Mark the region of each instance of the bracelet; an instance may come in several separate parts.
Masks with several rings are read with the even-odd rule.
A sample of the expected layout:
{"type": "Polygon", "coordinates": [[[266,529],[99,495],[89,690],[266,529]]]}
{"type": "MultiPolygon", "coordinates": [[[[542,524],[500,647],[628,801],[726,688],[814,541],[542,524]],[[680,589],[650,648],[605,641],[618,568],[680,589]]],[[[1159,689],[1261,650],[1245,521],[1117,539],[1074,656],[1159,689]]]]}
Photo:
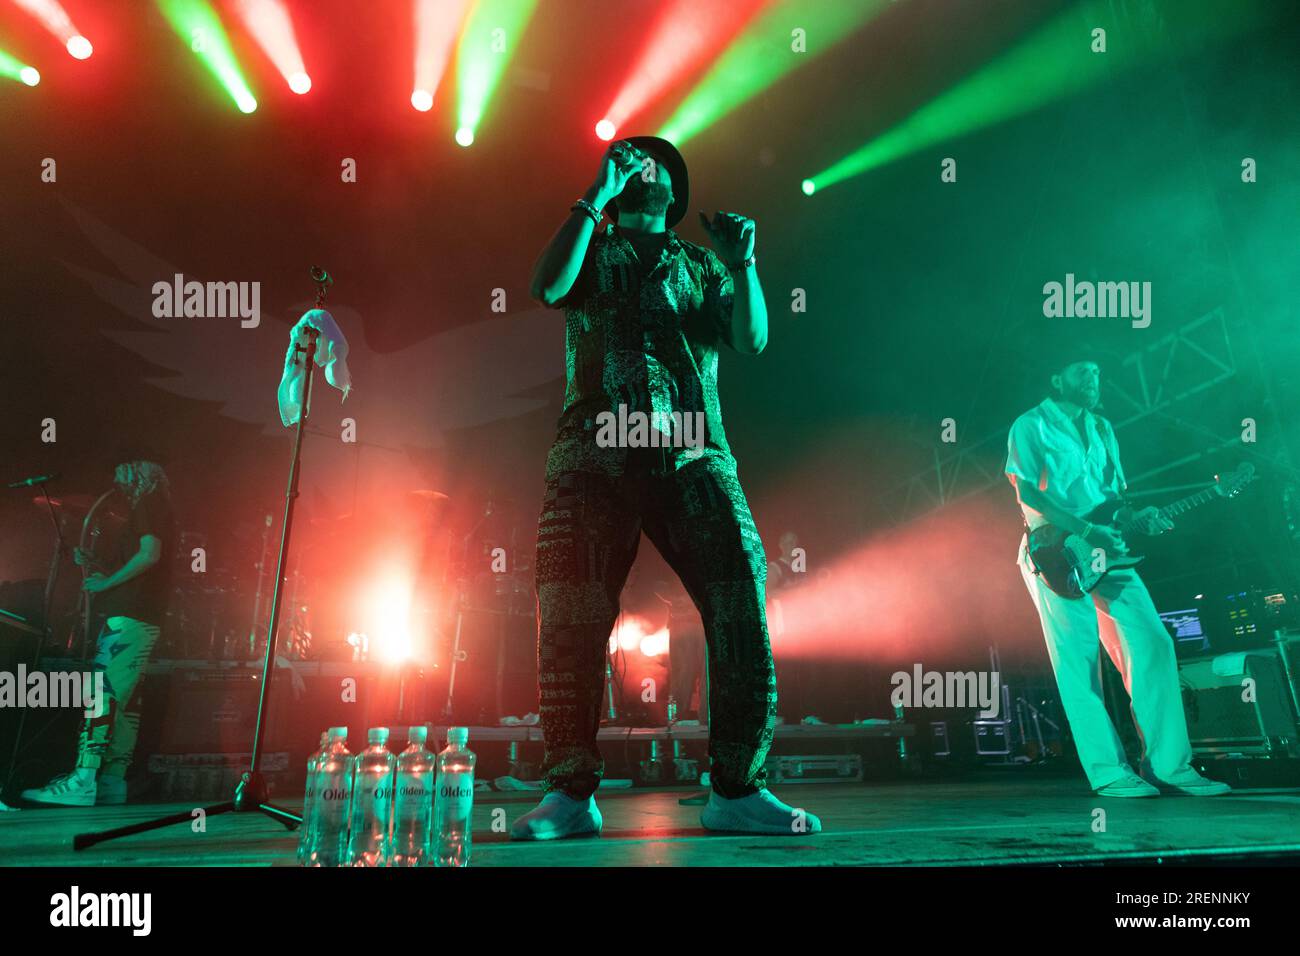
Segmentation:
{"type": "Polygon", "coordinates": [[[601,213],[592,203],[584,199],[578,199],[570,209],[571,212],[580,211],[589,216],[592,220],[595,226],[599,226],[601,221],[601,213]]]}
{"type": "Polygon", "coordinates": [[[756,254],[752,255],[738,266],[728,266],[729,272],[734,273],[739,272],[756,264],[756,254]]]}

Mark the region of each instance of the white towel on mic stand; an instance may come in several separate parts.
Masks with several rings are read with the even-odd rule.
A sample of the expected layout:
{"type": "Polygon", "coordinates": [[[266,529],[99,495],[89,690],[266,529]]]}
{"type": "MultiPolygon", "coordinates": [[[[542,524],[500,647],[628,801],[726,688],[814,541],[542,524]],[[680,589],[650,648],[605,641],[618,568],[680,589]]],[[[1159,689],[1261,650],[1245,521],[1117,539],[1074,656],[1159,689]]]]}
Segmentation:
{"type": "Polygon", "coordinates": [[[287,352],[284,370],[277,394],[282,424],[287,427],[297,424],[301,411],[307,370],[298,359],[297,347],[309,345],[308,327],[319,330],[314,362],[324,368],[325,378],[328,384],[341,390],[345,401],[351,389],[351,378],[346,362],[348,343],[330,313],[321,309],[312,309],[305,313],[290,332],[290,344],[287,352]]]}

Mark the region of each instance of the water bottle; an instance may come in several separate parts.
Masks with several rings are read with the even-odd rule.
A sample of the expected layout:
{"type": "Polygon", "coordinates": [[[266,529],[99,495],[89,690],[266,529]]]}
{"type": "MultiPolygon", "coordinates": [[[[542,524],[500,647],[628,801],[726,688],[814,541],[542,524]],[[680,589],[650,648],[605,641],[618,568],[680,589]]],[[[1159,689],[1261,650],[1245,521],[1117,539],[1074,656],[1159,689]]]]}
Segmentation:
{"type": "Polygon", "coordinates": [[[302,822],[299,828],[299,840],[297,856],[299,864],[306,864],[313,850],[316,783],[316,773],[319,762],[327,749],[331,738],[329,733],[321,733],[319,749],[308,757],[304,799],[302,811],[302,822]]]}
{"type": "Polygon", "coordinates": [[[437,756],[437,774],[434,812],[435,866],[466,866],[470,863],[471,841],[471,818],[473,801],[475,756],[467,747],[468,729],[464,727],[453,727],[448,730],[448,746],[437,756]]]}
{"type": "Polygon", "coordinates": [[[312,828],[313,849],[306,865],[329,867],[345,865],[347,852],[349,816],[352,792],[353,755],[347,750],[347,727],[337,727],[330,730],[331,739],[328,747],[317,762],[315,796],[312,828]]]}
{"type": "Polygon", "coordinates": [[[408,729],[408,747],[397,757],[392,836],[387,859],[388,865],[402,867],[419,867],[431,865],[432,857],[431,844],[435,756],[425,746],[427,739],[427,727],[421,726],[408,729]]]}
{"type": "Polygon", "coordinates": [[[388,843],[392,816],[395,758],[386,747],[389,734],[388,728],[371,728],[368,733],[368,747],[355,758],[350,836],[348,844],[348,862],[351,866],[374,867],[383,865],[385,849],[388,843]]]}

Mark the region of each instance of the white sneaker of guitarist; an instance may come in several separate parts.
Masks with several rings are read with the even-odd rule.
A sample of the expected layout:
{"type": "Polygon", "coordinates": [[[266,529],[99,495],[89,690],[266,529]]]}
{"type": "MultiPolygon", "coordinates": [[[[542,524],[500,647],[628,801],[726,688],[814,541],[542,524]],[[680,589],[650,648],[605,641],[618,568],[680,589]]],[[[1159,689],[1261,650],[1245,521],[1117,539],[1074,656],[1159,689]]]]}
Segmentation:
{"type": "MultiPolygon", "coordinates": [[[[1093,411],[1099,403],[1100,368],[1082,349],[1060,362],[1050,380],[1056,393],[1018,418],[1011,429],[1005,470],[1019,498],[1028,530],[1017,560],[1039,615],[1063,705],[1089,785],[1102,796],[1151,797],[1163,791],[1214,796],[1232,789],[1194,772],[1173,644],[1136,570],[1122,535],[1110,525],[1087,516],[1121,507],[1125,484],[1114,432],[1108,421],[1093,411]],[[1143,745],[1142,780],[1129,764],[1103,698],[1099,657],[1103,647],[1123,678],[1143,745]]],[[[1161,510],[1149,508],[1126,515],[1133,528],[1155,535],[1173,527],[1161,510]]]]}

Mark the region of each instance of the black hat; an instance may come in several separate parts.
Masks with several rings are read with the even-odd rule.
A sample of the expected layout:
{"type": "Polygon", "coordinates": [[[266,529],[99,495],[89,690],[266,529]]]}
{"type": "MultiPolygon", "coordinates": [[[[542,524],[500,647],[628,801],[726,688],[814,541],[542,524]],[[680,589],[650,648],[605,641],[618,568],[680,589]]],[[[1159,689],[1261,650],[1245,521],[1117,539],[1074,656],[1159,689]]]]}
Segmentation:
{"type": "MultiPolygon", "coordinates": [[[[673,199],[665,214],[665,228],[671,228],[681,221],[689,207],[689,182],[686,164],[683,157],[674,145],[665,139],[654,136],[635,136],[620,139],[647,153],[668,169],[672,183],[673,199]]],[[[617,221],[617,197],[613,197],[607,204],[604,211],[612,220],[617,221]]]]}
{"type": "Polygon", "coordinates": [[[1041,376],[1045,379],[1062,372],[1071,365],[1084,362],[1091,362],[1114,374],[1116,366],[1122,362],[1122,357],[1099,343],[1074,335],[1062,336],[1047,344],[1039,351],[1037,365],[1041,376]]]}

